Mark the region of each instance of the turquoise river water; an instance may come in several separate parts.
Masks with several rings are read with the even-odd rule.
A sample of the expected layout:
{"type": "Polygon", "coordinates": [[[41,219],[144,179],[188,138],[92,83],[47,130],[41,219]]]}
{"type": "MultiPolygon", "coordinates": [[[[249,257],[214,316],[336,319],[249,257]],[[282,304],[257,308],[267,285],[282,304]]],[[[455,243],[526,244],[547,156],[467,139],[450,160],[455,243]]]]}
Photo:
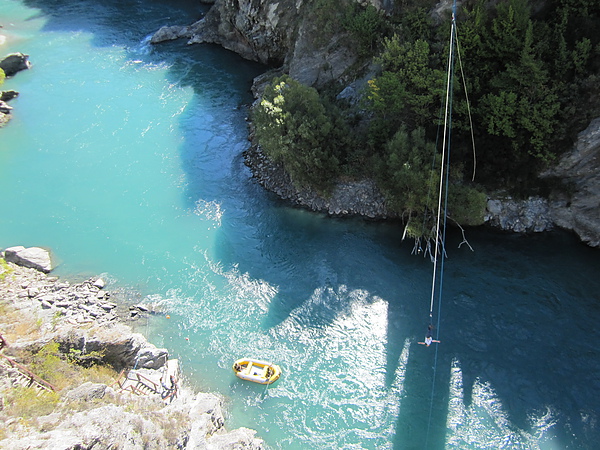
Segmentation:
{"type": "Polygon", "coordinates": [[[410,255],[412,244],[401,241],[400,225],[336,219],[291,208],[259,188],[244,165],[242,153],[248,146],[246,120],[250,83],[264,69],[216,46],[186,46],[182,40],[151,48],[148,37],[163,24],[188,24],[203,14],[198,2],[145,0],[0,0],[0,55],[18,51],[29,54],[33,67],[5,81],[4,89],[17,89],[22,96],[12,101],[14,119],[0,133],[0,247],[18,245],[51,247],[62,277],[105,275],[113,288],[125,287],[141,294],[140,301],[156,302],[164,313],[152,318],[143,330],[154,344],[167,347],[181,361],[185,377],[195,386],[224,396],[228,427],[250,426],[274,449],[593,449],[600,443],[599,417],[600,409],[600,253],[583,245],[566,232],[523,237],[478,230],[467,231],[474,252],[458,245],[459,237],[450,235],[445,272],[437,363],[434,349],[416,345],[424,337],[428,318],[432,263],[427,259],[410,255]],[[281,365],[285,375],[269,388],[240,381],[232,374],[231,363],[243,355],[270,360],[281,365]]]}

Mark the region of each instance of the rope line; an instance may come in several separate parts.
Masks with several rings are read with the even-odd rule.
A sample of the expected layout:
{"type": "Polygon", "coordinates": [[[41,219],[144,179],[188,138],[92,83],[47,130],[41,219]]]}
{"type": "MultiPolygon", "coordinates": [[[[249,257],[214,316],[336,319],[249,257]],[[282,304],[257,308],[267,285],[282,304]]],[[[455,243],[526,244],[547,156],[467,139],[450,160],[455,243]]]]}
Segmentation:
{"type": "MultiPolygon", "coordinates": [[[[437,313],[436,340],[440,338],[440,327],[443,285],[444,257],[445,252],[448,198],[450,150],[450,141],[452,125],[451,113],[452,109],[454,72],[454,45],[456,30],[455,18],[456,14],[456,0],[453,4],[448,63],[445,105],[444,130],[442,149],[442,158],[440,170],[440,182],[436,223],[436,240],[429,317],[429,326],[432,326],[433,318],[434,301],[436,289],[436,280],[438,274],[437,265],[438,257],[441,256],[439,275],[438,304],[437,313]],[[442,234],[440,237],[440,226],[442,211],[442,197],[444,208],[442,234]],[[438,250],[441,242],[443,254],[438,250]]],[[[438,346],[436,346],[434,358],[428,421],[425,448],[427,448],[430,434],[433,411],[433,405],[437,372],[438,346]]]]}
{"type": "Polygon", "coordinates": [[[432,284],[430,304],[430,318],[432,318],[433,312],[437,270],[437,263],[440,253],[439,249],[440,239],[440,225],[442,205],[443,189],[444,185],[443,180],[447,179],[446,160],[447,162],[446,149],[448,145],[447,141],[449,137],[448,127],[449,117],[449,112],[451,105],[451,90],[453,70],[452,69],[454,57],[453,59],[454,24],[454,12],[452,18],[452,27],[450,35],[450,54],[448,59],[447,84],[445,104],[444,127],[444,132],[442,146],[442,162],[440,166],[440,180],[438,198],[438,203],[435,232],[434,268],[433,269],[432,284]]]}
{"type": "MultiPolygon", "coordinates": [[[[436,160],[436,152],[434,151],[432,155],[431,170],[430,169],[431,174],[428,185],[427,201],[428,206],[431,202],[432,198],[433,177],[436,160]]],[[[438,130],[436,136],[435,149],[438,148],[440,136],[440,132],[439,123],[441,123],[442,115],[444,111],[444,105],[441,103],[438,118],[438,130]]],[[[423,216],[422,230],[425,230],[428,215],[426,206],[425,212],[423,216]]],[[[424,257],[426,256],[426,252],[424,252],[424,257]]]]}
{"type": "Polygon", "coordinates": [[[471,137],[473,152],[473,164],[472,181],[476,180],[475,179],[477,161],[476,160],[476,150],[473,127],[472,117],[466,82],[463,69],[459,43],[458,36],[458,31],[455,23],[455,37],[456,47],[458,59],[463,87],[465,95],[469,121],[471,137]]]}

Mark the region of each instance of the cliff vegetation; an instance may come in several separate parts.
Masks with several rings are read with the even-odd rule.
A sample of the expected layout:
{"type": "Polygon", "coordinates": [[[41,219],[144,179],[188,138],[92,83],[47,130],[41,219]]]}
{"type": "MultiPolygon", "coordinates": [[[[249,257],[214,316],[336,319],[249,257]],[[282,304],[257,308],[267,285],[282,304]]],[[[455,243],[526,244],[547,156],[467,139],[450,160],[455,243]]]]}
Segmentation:
{"type": "MultiPolygon", "coordinates": [[[[337,45],[352,53],[345,75],[323,82],[323,76],[316,77],[312,87],[285,76],[274,77],[253,109],[256,142],[271,159],[282,164],[298,189],[310,186],[326,196],[335,180],[373,178],[385,196],[388,209],[416,224],[436,211],[431,196],[437,192],[436,173],[440,158],[435,156],[440,143],[440,110],[445,94],[450,17],[448,8],[431,9],[434,2],[419,0],[397,3],[388,9],[338,0],[321,0],[307,5],[315,19],[311,44],[319,48],[336,39],[337,45]],[[345,96],[348,78],[365,80],[355,96],[345,96]]],[[[571,146],[579,132],[600,112],[599,90],[600,46],[600,3],[589,0],[510,0],[495,2],[479,0],[462,2],[457,17],[458,41],[453,98],[453,135],[450,214],[456,222],[467,225],[482,224],[488,192],[501,189],[515,196],[546,195],[552,188],[553,179],[539,179],[539,173],[556,164],[562,152],[571,146]]],[[[409,230],[417,236],[429,231],[416,225],[409,230]]],[[[288,63],[291,74],[295,63],[288,63]]]]}

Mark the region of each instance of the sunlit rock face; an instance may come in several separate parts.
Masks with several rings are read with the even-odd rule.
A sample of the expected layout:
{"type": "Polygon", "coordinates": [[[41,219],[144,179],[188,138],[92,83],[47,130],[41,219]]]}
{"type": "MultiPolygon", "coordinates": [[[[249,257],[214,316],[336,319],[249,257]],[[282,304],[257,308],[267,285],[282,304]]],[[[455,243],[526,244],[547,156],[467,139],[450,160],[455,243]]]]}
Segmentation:
{"type": "MultiPolygon", "coordinates": [[[[324,38],[321,30],[322,22],[315,18],[316,11],[301,0],[262,1],[258,0],[217,0],[203,19],[189,26],[179,27],[166,25],[155,33],[151,42],[155,44],[167,40],[182,38],[188,39],[188,43],[215,43],[244,57],[274,67],[280,67],[293,78],[307,85],[318,87],[334,80],[349,83],[357,73],[357,56],[344,29],[333,30],[328,38],[324,38]]],[[[375,1],[374,6],[381,9],[385,7],[384,2],[375,1]]]]}
{"type": "Polygon", "coordinates": [[[22,266],[39,270],[45,273],[49,273],[53,268],[50,252],[48,250],[37,247],[26,248],[22,246],[16,246],[5,249],[3,253],[3,256],[7,262],[12,262],[22,266]]]}

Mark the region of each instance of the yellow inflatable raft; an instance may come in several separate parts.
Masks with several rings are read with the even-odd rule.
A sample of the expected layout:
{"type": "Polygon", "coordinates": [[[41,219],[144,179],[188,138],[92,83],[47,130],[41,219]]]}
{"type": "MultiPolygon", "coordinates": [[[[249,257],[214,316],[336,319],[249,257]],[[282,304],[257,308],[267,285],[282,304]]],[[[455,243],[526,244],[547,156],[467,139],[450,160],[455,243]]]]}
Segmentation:
{"type": "Polygon", "coordinates": [[[262,384],[270,384],[276,381],[281,375],[281,368],[277,365],[268,362],[252,359],[244,358],[236,361],[233,365],[233,369],[237,377],[246,380],[262,384]]]}

